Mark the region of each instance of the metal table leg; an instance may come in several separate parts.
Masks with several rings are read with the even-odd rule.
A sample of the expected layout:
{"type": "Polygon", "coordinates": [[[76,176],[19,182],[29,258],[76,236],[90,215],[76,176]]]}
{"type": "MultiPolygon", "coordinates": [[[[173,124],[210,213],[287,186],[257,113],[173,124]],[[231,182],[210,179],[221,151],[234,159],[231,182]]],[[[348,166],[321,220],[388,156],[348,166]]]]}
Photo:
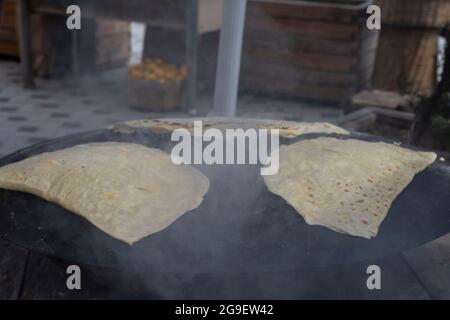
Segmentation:
{"type": "Polygon", "coordinates": [[[25,88],[35,88],[32,71],[32,60],[31,37],[30,23],[29,0],[20,0],[19,4],[19,8],[20,30],[20,51],[24,85],[25,88]]]}
{"type": "Polygon", "coordinates": [[[227,0],[223,2],[223,18],[220,38],[218,62],[215,87],[214,106],[214,114],[222,116],[235,116],[237,98],[242,46],[245,20],[246,0],[227,0]]]}
{"type": "Polygon", "coordinates": [[[198,0],[189,0],[187,6],[187,17],[186,40],[186,58],[188,70],[187,83],[187,108],[190,113],[195,114],[197,106],[196,107],[197,99],[197,56],[198,34],[198,0]]]}

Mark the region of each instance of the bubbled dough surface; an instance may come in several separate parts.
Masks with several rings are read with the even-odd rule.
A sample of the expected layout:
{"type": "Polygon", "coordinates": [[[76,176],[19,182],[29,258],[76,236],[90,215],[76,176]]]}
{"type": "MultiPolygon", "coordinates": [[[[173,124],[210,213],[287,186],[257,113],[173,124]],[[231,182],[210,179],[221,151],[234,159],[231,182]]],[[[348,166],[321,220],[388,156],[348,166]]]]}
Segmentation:
{"type": "Polygon", "coordinates": [[[146,236],[164,229],[184,213],[199,206],[209,187],[209,181],[202,173],[190,166],[178,166],[172,163],[169,155],[157,149],[150,148],[137,144],[109,142],[85,144],[62,150],[40,154],[19,162],[0,167],[0,188],[31,193],[58,204],[67,209],[82,216],[111,236],[130,244],[146,236]]]}
{"type": "Polygon", "coordinates": [[[335,231],[369,239],[377,235],[380,225],[386,216],[393,201],[407,186],[418,172],[423,170],[436,160],[436,154],[428,152],[419,152],[380,142],[375,143],[356,140],[341,140],[333,138],[317,138],[319,139],[306,140],[280,147],[280,169],[277,175],[263,177],[270,191],[282,197],[296,209],[304,218],[308,224],[325,226],[335,231]]]}

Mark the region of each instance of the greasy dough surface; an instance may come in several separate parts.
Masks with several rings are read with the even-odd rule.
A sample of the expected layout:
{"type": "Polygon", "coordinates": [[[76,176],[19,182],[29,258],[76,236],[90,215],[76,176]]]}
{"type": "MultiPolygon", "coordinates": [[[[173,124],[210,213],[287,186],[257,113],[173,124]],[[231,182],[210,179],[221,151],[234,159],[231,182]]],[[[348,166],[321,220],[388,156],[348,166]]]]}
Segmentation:
{"type": "Polygon", "coordinates": [[[277,175],[263,177],[270,191],[282,197],[300,213],[308,224],[325,226],[335,231],[369,239],[377,235],[379,227],[386,216],[393,201],[412,180],[414,176],[435,161],[436,154],[428,152],[417,152],[386,143],[378,143],[355,140],[341,140],[333,138],[320,138],[298,142],[291,145],[285,145],[280,147],[280,169],[277,175]]]}
{"type": "Polygon", "coordinates": [[[280,129],[280,137],[293,138],[303,134],[314,133],[337,134],[350,134],[346,130],[332,124],[323,122],[315,122],[311,123],[305,122],[299,122],[276,120],[253,119],[241,118],[214,117],[210,118],[201,118],[165,119],[141,120],[129,121],[117,124],[112,128],[119,130],[126,130],[126,128],[151,128],[166,131],[172,131],[179,128],[184,128],[193,133],[194,123],[195,120],[203,120],[203,130],[210,128],[216,128],[220,130],[240,128],[245,129],[253,128],[254,129],[280,129]]]}
{"type": "Polygon", "coordinates": [[[172,163],[170,156],[162,151],[137,144],[109,142],[79,145],[71,148],[40,154],[16,163],[10,164],[0,168],[0,188],[21,191],[31,193],[58,204],[67,209],[82,216],[99,228],[113,237],[131,244],[148,235],[160,231],[168,226],[184,213],[199,206],[209,187],[209,180],[195,168],[188,166],[178,166],[172,163]]]}

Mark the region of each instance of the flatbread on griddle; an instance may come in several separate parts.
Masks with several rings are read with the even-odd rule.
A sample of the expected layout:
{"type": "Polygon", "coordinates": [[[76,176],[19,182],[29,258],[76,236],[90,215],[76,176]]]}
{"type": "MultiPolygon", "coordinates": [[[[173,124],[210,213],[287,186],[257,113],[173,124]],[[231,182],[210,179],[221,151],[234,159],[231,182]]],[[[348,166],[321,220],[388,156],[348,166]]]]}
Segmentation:
{"type": "Polygon", "coordinates": [[[19,162],[0,167],[0,188],[28,192],[60,205],[65,208],[84,217],[96,226],[113,237],[131,244],[146,236],[159,231],[167,227],[184,213],[199,206],[209,187],[209,181],[204,175],[194,168],[186,165],[180,166],[173,164],[169,155],[157,149],[150,148],[137,144],[111,142],[79,145],[71,148],[40,154],[19,162]]]}
{"type": "Polygon", "coordinates": [[[332,124],[323,122],[315,122],[311,123],[305,122],[298,122],[278,120],[250,119],[244,118],[212,117],[214,118],[193,118],[171,119],[136,120],[119,123],[114,125],[112,129],[119,130],[125,130],[135,128],[150,128],[158,130],[167,131],[171,132],[179,128],[187,129],[193,135],[194,121],[203,121],[203,129],[204,131],[210,128],[215,128],[223,131],[226,129],[234,129],[238,128],[247,129],[251,128],[256,129],[279,129],[279,136],[286,138],[294,138],[300,135],[312,133],[337,134],[348,135],[348,131],[332,124]]]}
{"type": "Polygon", "coordinates": [[[417,152],[386,143],[366,142],[352,139],[346,140],[341,140],[333,138],[318,138],[299,142],[289,145],[280,146],[280,168],[278,174],[264,177],[265,182],[270,191],[282,197],[296,209],[304,218],[308,224],[325,226],[335,231],[369,239],[376,236],[380,225],[386,216],[393,201],[407,186],[416,174],[424,169],[435,161],[436,154],[428,152],[417,152]]]}

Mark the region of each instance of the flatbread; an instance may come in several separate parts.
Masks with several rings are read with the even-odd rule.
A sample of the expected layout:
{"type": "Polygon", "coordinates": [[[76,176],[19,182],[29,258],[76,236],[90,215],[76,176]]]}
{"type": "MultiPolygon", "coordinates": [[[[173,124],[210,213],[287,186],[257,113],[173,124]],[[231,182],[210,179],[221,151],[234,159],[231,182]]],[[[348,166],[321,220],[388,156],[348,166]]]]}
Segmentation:
{"type": "Polygon", "coordinates": [[[412,151],[392,144],[367,142],[352,139],[346,140],[341,140],[333,138],[318,138],[299,142],[289,145],[280,146],[280,168],[278,174],[264,177],[265,182],[270,191],[282,197],[296,209],[304,218],[308,224],[325,226],[335,231],[369,239],[377,235],[379,227],[386,216],[393,201],[412,180],[414,176],[435,161],[436,153],[412,151]]]}
{"type": "Polygon", "coordinates": [[[294,138],[300,135],[312,133],[337,134],[341,134],[345,135],[350,133],[348,131],[332,124],[323,122],[299,122],[276,120],[253,119],[241,118],[214,117],[212,118],[195,118],[169,119],[137,120],[118,123],[113,126],[113,130],[126,131],[133,128],[149,128],[171,132],[176,129],[181,128],[185,128],[193,135],[194,120],[199,120],[203,121],[203,130],[210,128],[216,128],[222,131],[226,129],[234,129],[238,128],[247,129],[251,128],[256,129],[279,129],[280,136],[286,138],[294,138]]]}
{"type": "Polygon", "coordinates": [[[115,238],[131,244],[146,236],[166,228],[184,213],[199,206],[209,187],[209,180],[196,169],[187,165],[179,166],[173,164],[169,155],[157,149],[150,148],[137,144],[110,142],[79,145],[71,148],[40,154],[19,162],[0,167],[0,188],[28,192],[60,205],[65,208],[84,217],[100,229],[115,238]]]}

